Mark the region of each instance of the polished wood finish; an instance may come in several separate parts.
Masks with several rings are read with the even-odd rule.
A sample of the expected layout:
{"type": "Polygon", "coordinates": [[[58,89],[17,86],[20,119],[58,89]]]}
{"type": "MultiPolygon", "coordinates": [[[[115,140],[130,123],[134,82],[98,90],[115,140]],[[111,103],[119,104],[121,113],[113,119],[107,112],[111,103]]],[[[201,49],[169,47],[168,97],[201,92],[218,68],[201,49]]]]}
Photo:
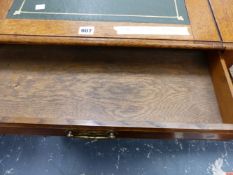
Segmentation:
{"type": "Polygon", "coordinates": [[[233,19],[233,1],[231,0],[210,0],[210,2],[212,6],[214,14],[215,17],[221,34],[223,41],[227,43],[228,42],[232,43],[230,44],[226,44],[227,49],[232,49],[233,47],[233,19]]]}
{"type": "Polygon", "coordinates": [[[172,48],[193,49],[216,50],[223,49],[223,46],[221,42],[214,42],[192,41],[170,40],[161,40],[155,39],[157,40],[147,39],[138,39],[108,38],[77,38],[79,39],[72,37],[55,37],[29,36],[7,35],[0,35],[0,43],[20,44],[24,44],[29,45],[27,44],[40,45],[70,45],[93,46],[110,46],[108,47],[115,46],[133,47],[154,48],[172,48]]]}
{"type": "MultiPolygon", "coordinates": [[[[150,27],[157,26],[171,26],[184,27],[184,25],[173,25],[155,24],[141,23],[107,22],[86,22],[78,21],[46,20],[23,20],[25,19],[19,20],[7,19],[1,22],[0,23],[1,28],[0,29],[1,34],[9,35],[10,34],[20,35],[39,36],[44,36],[51,37],[55,36],[70,37],[70,36],[75,37],[79,36],[80,37],[89,37],[79,33],[79,26],[95,26],[95,34],[89,38],[102,38],[100,37],[109,38],[126,38],[153,39],[186,40],[193,40],[193,35],[182,36],[160,35],[117,35],[115,30],[112,28],[115,26],[146,26],[150,27]]],[[[191,34],[191,27],[187,26],[189,30],[191,34]]]]}
{"type": "MultiPolygon", "coordinates": [[[[84,132],[84,133],[89,132],[106,133],[106,131],[110,131],[114,134],[116,138],[146,138],[175,139],[173,138],[182,139],[204,139],[225,140],[233,138],[233,129],[232,125],[226,124],[193,124],[171,123],[149,122],[136,122],[132,121],[124,122],[118,122],[98,123],[87,121],[83,121],[65,120],[61,121],[57,120],[56,123],[53,123],[47,119],[39,120],[51,124],[44,125],[23,123],[10,123],[10,121],[4,120],[8,123],[0,123],[1,130],[0,131],[3,134],[13,134],[46,135],[67,136],[68,138],[68,134],[71,131],[74,136],[84,132]],[[58,123],[62,123],[59,126],[58,123]]],[[[35,122],[35,119],[27,122],[35,122]]],[[[3,119],[0,120],[3,121],[3,119]]]]}
{"type": "Polygon", "coordinates": [[[227,68],[230,68],[233,64],[233,51],[225,51],[224,53],[224,57],[226,64],[227,68]]]}
{"type": "MultiPolygon", "coordinates": [[[[53,20],[48,21],[44,20],[20,20],[4,19],[0,20],[0,43],[19,43],[19,39],[23,43],[41,43],[54,44],[58,43],[63,44],[77,44],[90,45],[92,40],[94,45],[103,45],[105,41],[107,45],[114,45],[112,46],[120,45],[124,46],[127,45],[126,41],[128,41],[128,47],[133,45],[138,46],[145,45],[146,48],[149,45],[155,47],[175,47],[179,48],[181,47],[185,48],[222,49],[222,44],[219,37],[207,0],[198,0],[198,6],[197,4],[197,0],[188,0],[186,4],[191,22],[191,26],[181,25],[171,25],[174,26],[185,26],[189,28],[191,35],[189,36],[181,36],[137,35],[117,35],[112,26],[156,26],[158,25],[163,26],[163,24],[156,24],[124,23],[98,22],[71,21],[53,20]],[[78,30],[79,26],[87,26],[96,26],[96,31],[94,35],[90,37],[88,36],[79,35],[78,30]],[[203,10],[203,13],[199,10],[203,10]]],[[[7,0],[5,7],[5,14],[1,14],[2,17],[6,15],[8,10],[10,7],[10,0],[7,0]]]]}
{"type": "MultiPolygon", "coordinates": [[[[229,49],[233,46],[229,41],[221,41],[207,0],[185,0],[191,22],[189,29],[192,35],[188,37],[148,36],[128,36],[120,37],[109,31],[115,23],[30,20],[19,20],[5,19],[7,12],[13,0],[0,1],[0,31],[0,84],[0,134],[31,134],[76,136],[80,137],[91,136],[110,136],[126,138],[177,138],[200,139],[233,139],[233,85],[229,70],[233,63],[233,51],[215,51],[229,49]],[[97,25],[97,34],[93,37],[79,36],[76,29],[81,25],[97,25]],[[182,48],[188,50],[158,49],[148,49],[151,48],[182,48]],[[10,43],[25,44],[23,45],[7,45],[10,43]],[[70,45],[80,45],[79,47],[70,45]]],[[[126,23],[117,23],[121,25],[137,25],[126,23]]],[[[154,26],[159,24],[150,24],[154,26]]]]}
{"type": "Polygon", "coordinates": [[[53,118],[68,118],[81,120],[106,121],[112,121],[116,120],[125,121],[129,120],[142,121],[175,122],[204,123],[216,123],[221,122],[221,118],[219,114],[211,80],[207,66],[203,60],[201,53],[190,51],[171,51],[167,50],[157,51],[145,49],[135,49],[93,48],[35,47],[31,47],[25,48],[25,47],[12,48],[9,54],[10,47],[1,47],[1,53],[0,76],[1,81],[0,88],[0,96],[1,100],[0,109],[1,115],[12,117],[17,121],[21,121],[20,117],[53,118]]]}
{"type": "Polygon", "coordinates": [[[1,0],[0,3],[0,8],[1,6],[0,11],[0,20],[2,20],[6,18],[7,12],[5,11],[9,11],[8,10],[12,4],[12,0],[1,0]]]}
{"type": "Polygon", "coordinates": [[[233,123],[233,107],[232,109],[233,101],[233,83],[229,72],[230,64],[230,62],[232,66],[233,60],[233,52],[227,52],[223,54],[220,54],[222,53],[212,55],[210,56],[211,62],[211,72],[214,85],[216,94],[218,99],[219,105],[221,111],[223,122],[228,123],[233,123]]]}
{"type": "Polygon", "coordinates": [[[187,10],[188,10],[192,28],[194,39],[194,40],[209,41],[221,41],[220,36],[219,38],[217,27],[214,21],[214,18],[209,5],[208,1],[204,0],[186,0],[186,4],[187,10]]]}
{"type": "MultiPolygon", "coordinates": [[[[88,47],[35,46],[1,45],[0,50],[0,99],[0,119],[1,133],[41,134],[46,135],[68,135],[71,131],[73,136],[78,136],[93,132],[103,134],[111,132],[117,137],[168,138],[224,139],[233,139],[233,125],[223,123],[232,123],[224,113],[220,114],[213,87],[218,87],[217,83],[218,79],[214,72],[219,70],[214,67],[209,75],[206,56],[202,51],[161,49],[163,50],[124,48],[88,47]],[[215,77],[212,85],[211,75],[215,77]]],[[[218,59],[211,57],[209,61],[213,66],[218,59]]],[[[221,92],[215,88],[218,99],[221,92]]],[[[223,101],[228,104],[232,106],[232,101],[223,101]]],[[[226,81],[222,81],[222,85],[227,86],[226,81]]]]}

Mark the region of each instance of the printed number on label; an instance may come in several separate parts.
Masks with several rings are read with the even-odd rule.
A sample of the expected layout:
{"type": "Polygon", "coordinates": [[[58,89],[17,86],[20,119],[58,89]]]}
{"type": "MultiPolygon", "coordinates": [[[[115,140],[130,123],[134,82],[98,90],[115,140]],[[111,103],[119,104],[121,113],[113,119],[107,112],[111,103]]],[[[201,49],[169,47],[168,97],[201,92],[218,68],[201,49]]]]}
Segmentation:
{"type": "Polygon", "coordinates": [[[80,27],[79,30],[79,34],[89,35],[93,35],[94,33],[95,28],[93,27],[80,27]]]}

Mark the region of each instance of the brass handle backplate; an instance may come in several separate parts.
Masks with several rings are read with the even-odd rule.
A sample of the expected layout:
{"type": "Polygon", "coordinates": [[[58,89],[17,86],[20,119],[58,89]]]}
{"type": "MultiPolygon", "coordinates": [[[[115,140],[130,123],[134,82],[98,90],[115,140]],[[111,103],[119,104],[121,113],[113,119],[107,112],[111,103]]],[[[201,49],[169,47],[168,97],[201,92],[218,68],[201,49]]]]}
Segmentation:
{"type": "Polygon", "coordinates": [[[74,132],[72,131],[68,131],[67,136],[68,137],[73,138],[88,139],[94,139],[98,140],[103,139],[114,139],[116,138],[114,133],[112,131],[104,132],[91,131],[83,132],[79,132],[74,134],[74,132]]]}

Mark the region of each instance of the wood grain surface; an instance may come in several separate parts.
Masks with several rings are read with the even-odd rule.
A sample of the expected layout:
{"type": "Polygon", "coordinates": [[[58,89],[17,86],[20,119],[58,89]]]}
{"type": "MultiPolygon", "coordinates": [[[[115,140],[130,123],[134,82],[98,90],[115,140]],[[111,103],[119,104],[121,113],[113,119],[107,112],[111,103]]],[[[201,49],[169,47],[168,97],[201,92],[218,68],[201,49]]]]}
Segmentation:
{"type": "Polygon", "coordinates": [[[1,6],[0,11],[0,20],[5,19],[7,15],[7,13],[9,9],[13,2],[12,0],[1,0],[0,3],[0,8],[1,6]]]}
{"type": "Polygon", "coordinates": [[[223,54],[222,53],[211,55],[210,68],[211,66],[211,73],[215,89],[216,95],[218,99],[220,109],[222,116],[223,122],[228,123],[233,123],[233,107],[232,109],[233,101],[233,85],[231,77],[229,71],[230,65],[233,61],[233,52],[228,51],[223,54]]]}
{"type": "Polygon", "coordinates": [[[193,40],[192,32],[190,26],[184,25],[159,24],[151,23],[143,23],[113,22],[109,22],[75,21],[53,20],[41,20],[23,19],[17,20],[19,19],[6,19],[0,22],[0,33],[9,35],[10,34],[18,35],[41,36],[53,37],[57,36],[70,37],[76,37],[99,38],[103,37],[108,38],[123,38],[156,39],[182,40],[193,40]],[[115,29],[114,31],[114,27],[123,27],[121,26],[128,27],[140,27],[144,26],[151,27],[161,26],[166,27],[187,27],[188,31],[189,31],[190,35],[169,35],[137,34],[138,35],[133,34],[129,34],[119,35],[115,29]],[[79,33],[79,28],[82,26],[95,26],[95,31],[93,35],[84,35],[79,33]]]}
{"type": "Polygon", "coordinates": [[[233,1],[231,0],[210,0],[214,13],[219,28],[224,42],[233,42],[233,34],[232,36],[233,30],[233,1]]]}
{"type": "Polygon", "coordinates": [[[155,48],[173,48],[192,49],[215,50],[223,50],[223,44],[220,42],[192,41],[180,40],[169,40],[155,39],[157,40],[149,39],[136,39],[130,38],[132,39],[114,38],[88,38],[82,37],[84,38],[66,37],[61,37],[55,36],[57,37],[35,36],[12,35],[1,35],[0,33],[0,43],[5,44],[7,43],[10,44],[39,45],[67,45],[90,46],[108,46],[113,47],[117,46],[132,47],[155,48]]]}
{"type": "Polygon", "coordinates": [[[1,46],[0,51],[0,96],[1,100],[0,105],[0,116],[8,117],[20,123],[20,118],[35,118],[39,119],[46,118],[103,121],[132,121],[180,122],[195,123],[220,123],[221,119],[215,97],[211,80],[205,60],[200,52],[172,50],[159,50],[119,48],[88,48],[66,47],[51,47],[1,46]]]}
{"type": "Polygon", "coordinates": [[[191,22],[191,27],[193,32],[194,40],[211,41],[221,41],[220,37],[219,36],[217,27],[214,21],[214,18],[210,8],[208,0],[186,0],[186,6],[189,13],[189,17],[191,22]]]}

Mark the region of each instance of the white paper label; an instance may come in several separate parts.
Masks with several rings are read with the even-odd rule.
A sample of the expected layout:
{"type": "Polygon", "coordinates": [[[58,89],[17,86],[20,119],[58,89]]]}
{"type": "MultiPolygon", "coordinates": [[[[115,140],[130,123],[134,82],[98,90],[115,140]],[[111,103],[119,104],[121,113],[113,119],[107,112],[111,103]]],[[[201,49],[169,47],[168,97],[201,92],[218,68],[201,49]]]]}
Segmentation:
{"type": "Polygon", "coordinates": [[[230,68],[230,72],[233,79],[233,64],[230,68]]]}
{"type": "Polygon", "coordinates": [[[45,8],[45,4],[39,4],[35,6],[35,10],[44,10],[45,8]]]}
{"type": "Polygon", "coordinates": [[[95,30],[95,27],[80,27],[79,30],[79,34],[84,35],[93,35],[95,30]]]}
{"type": "Polygon", "coordinates": [[[117,26],[113,29],[116,30],[117,34],[120,35],[190,35],[188,28],[189,27],[179,27],[161,26],[152,26],[154,27],[148,26],[117,26]]]}

